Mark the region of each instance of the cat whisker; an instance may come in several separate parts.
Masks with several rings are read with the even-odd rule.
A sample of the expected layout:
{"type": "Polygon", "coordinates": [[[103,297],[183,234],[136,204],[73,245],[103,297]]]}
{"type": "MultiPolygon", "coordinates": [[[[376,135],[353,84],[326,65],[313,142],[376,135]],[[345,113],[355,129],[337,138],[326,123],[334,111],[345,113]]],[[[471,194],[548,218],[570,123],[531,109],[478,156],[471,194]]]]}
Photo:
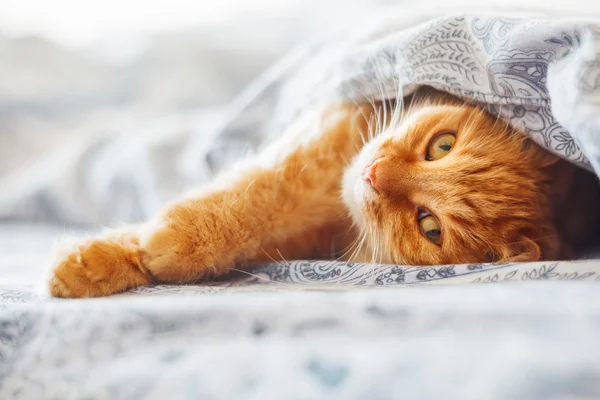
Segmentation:
{"type": "Polygon", "coordinates": [[[367,237],[366,233],[361,231],[360,235],[355,242],[356,244],[352,253],[348,258],[347,261],[352,261],[356,259],[357,254],[362,250],[367,237]]]}
{"type": "Polygon", "coordinates": [[[255,278],[267,283],[275,285],[284,286],[294,286],[294,284],[289,282],[281,281],[275,281],[268,278],[263,277],[245,270],[237,268],[232,268],[231,271],[232,271],[244,274],[255,278]]]}
{"type": "MultiPolygon", "coordinates": [[[[271,260],[273,264],[285,266],[289,268],[291,265],[283,256],[278,248],[277,251],[280,256],[282,260],[277,260],[272,257],[261,245],[259,250],[262,250],[267,257],[271,260]]],[[[259,276],[238,268],[232,268],[231,270],[246,274],[265,281],[266,282],[279,284],[284,285],[288,285],[291,284],[287,282],[275,281],[265,278],[259,276]]]]}
{"type": "MultiPolygon", "coordinates": [[[[351,100],[352,104],[359,110],[360,110],[360,113],[365,120],[365,121],[369,121],[370,116],[369,114],[369,119],[367,116],[360,105],[358,104],[356,100],[352,99],[351,100]]],[[[363,147],[369,141],[365,139],[365,137],[364,132],[360,128],[360,137],[363,147]]]]}
{"type": "Polygon", "coordinates": [[[394,127],[398,126],[403,110],[403,99],[402,86],[399,82],[399,78],[394,76],[392,79],[396,95],[394,107],[392,114],[392,117],[390,123],[391,126],[394,127]]]}
{"type": "MultiPolygon", "coordinates": [[[[367,136],[365,136],[365,133],[361,126],[359,129],[360,138],[362,143],[363,148],[367,143],[369,141],[367,140],[369,132],[367,132],[367,136]]],[[[358,151],[359,150],[360,152],[360,149],[357,145],[356,147],[358,151]]],[[[367,129],[369,129],[368,127],[367,125],[367,129]]]]}
{"type": "Polygon", "coordinates": [[[388,109],[387,104],[386,95],[383,88],[382,81],[380,74],[380,65],[376,59],[374,63],[376,67],[375,69],[376,73],[376,81],[379,89],[381,102],[382,102],[383,114],[383,120],[380,133],[388,129],[389,125],[387,110],[388,109]]]}
{"type": "MultiPolygon", "coordinates": [[[[361,89],[356,87],[357,86],[353,86],[353,89],[365,99],[368,104],[374,109],[376,108],[375,100],[372,98],[366,95],[361,89]]],[[[359,103],[358,105],[354,100],[352,100],[357,107],[359,107],[359,103]]]]}
{"type": "MultiPolygon", "coordinates": [[[[366,233],[362,231],[360,238],[360,242],[358,242],[356,247],[352,255],[348,260],[350,262],[355,258],[357,253],[363,252],[364,247],[367,237],[366,233]]],[[[355,282],[354,281],[353,285],[357,283],[355,282]]]]}
{"type": "MultiPolygon", "coordinates": [[[[553,234],[545,235],[537,237],[536,236],[536,240],[545,239],[556,237],[560,237],[559,236],[558,232],[553,234]]],[[[503,243],[506,245],[514,245],[519,244],[526,243],[530,240],[526,239],[525,240],[521,240],[513,242],[509,242],[503,243]]]]}
{"type": "Polygon", "coordinates": [[[375,115],[371,115],[371,117],[368,121],[368,127],[367,125],[368,131],[368,138],[370,142],[372,139],[376,134],[376,130],[373,129],[373,125],[375,117],[373,116],[375,115]]]}
{"type": "Polygon", "coordinates": [[[344,259],[347,254],[351,251],[360,239],[359,235],[352,240],[352,242],[342,249],[340,249],[341,254],[337,257],[333,258],[334,261],[340,261],[344,259]]]}
{"type": "Polygon", "coordinates": [[[285,258],[280,251],[278,247],[277,249],[277,252],[281,258],[281,261],[280,261],[283,265],[290,266],[290,262],[287,260],[285,258]]]}
{"type": "Polygon", "coordinates": [[[342,249],[342,254],[338,257],[333,260],[337,261],[341,261],[345,260],[347,255],[352,251],[352,255],[346,260],[351,261],[351,259],[354,255],[356,251],[356,247],[361,239],[361,236],[357,236],[345,249],[342,249]]]}
{"type": "MultiPolygon", "coordinates": [[[[378,107],[378,102],[373,98],[368,96],[361,90],[359,88],[353,87],[366,101],[371,107],[372,111],[368,118],[361,109],[361,113],[367,122],[368,121],[369,130],[369,134],[367,142],[373,139],[373,138],[377,133],[381,132],[380,126],[379,115],[381,107],[378,107]],[[371,128],[373,119],[376,125],[374,130],[371,128]]],[[[354,105],[360,108],[359,104],[355,100],[351,100],[354,105]]],[[[367,144],[363,140],[363,144],[367,144]]]]}
{"type": "Polygon", "coordinates": [[[370,245],[370,251],[371,259],[367,266],[369,270],[366,276],[369,277],[371,276],[374,270],[375,266],[375,261],[377,258],[377,254],[379,250],[376,245],[376,241],[374,239],[374,233],[375,229],[371,226],[369,229],[370,245]]]}

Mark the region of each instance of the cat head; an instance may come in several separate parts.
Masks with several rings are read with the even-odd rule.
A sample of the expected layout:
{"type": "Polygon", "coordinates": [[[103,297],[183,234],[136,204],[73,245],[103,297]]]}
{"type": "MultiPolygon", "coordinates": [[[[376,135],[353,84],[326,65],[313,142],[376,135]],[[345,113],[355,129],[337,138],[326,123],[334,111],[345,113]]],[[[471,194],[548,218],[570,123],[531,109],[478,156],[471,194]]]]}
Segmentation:
{"type": "Polygon", "coordinates": [[[373,255],[374,261],[415,265],[431,265],[461,263],[505,261],[530,261],[560,257],[560,239],[553,223],[552,190],[549,169],[558,159],[500,120],[475,106],[465,104],[447,96],[428,94],[415,97],[400,122],[387,128],[368,143],[345,172],[343,184],[343,198],[373,255]]]}

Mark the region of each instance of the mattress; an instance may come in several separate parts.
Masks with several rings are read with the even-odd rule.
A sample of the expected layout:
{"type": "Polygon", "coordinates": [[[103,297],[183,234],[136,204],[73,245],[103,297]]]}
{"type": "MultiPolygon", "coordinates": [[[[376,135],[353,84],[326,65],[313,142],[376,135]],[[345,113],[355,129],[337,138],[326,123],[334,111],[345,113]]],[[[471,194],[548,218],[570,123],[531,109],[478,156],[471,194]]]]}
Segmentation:
{"type": "Polygon", "coordinates": [[[420,269],[396,266],[366,266],[306,261],[267,265],[219,281],[180,286],[163,285],[139,288],[121,295],[101,299],[67,300],[46,298],[36,289],[52,245],[65,231],[52,227],[0,224],[0,399],[166,399],[235,399],[273,398],[390,399],[401,397],[428,399],[551,399],[600,397],[600,349],[596,343],[600,332],[600,263],[594,261],[547,263],[448,266],[420,269]]]}

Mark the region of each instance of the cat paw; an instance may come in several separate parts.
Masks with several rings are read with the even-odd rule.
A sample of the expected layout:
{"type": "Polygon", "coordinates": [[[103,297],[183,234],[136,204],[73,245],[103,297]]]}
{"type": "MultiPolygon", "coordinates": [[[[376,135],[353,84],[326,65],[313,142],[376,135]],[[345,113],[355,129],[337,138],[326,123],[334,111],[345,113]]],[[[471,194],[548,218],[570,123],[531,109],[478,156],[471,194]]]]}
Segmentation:
{"type": "Polygon", "coordinates": [[[51,296],[63,298],[80,298],[104,296],[124,291],[131,288],[151,284],[151,277],[149,273],[143,266],[141,261],[142,255],[138,246],[130,241],[115,239],[92,239],[86,241],[62,246],[58,253],[57,260],[51,269],[48,281],[48,289],[51,296]]]}

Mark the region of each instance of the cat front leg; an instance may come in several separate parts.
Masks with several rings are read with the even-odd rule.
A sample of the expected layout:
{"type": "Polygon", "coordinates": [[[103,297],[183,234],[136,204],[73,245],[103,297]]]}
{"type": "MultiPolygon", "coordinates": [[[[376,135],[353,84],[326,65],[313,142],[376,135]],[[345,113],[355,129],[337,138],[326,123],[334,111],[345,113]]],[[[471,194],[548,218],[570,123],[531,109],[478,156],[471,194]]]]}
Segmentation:
{"type": "Polygon", "coordinates": [[[320,114],[310,123],[300,122],[280,140],[255,159],[222,176],[195,194],[174,202],[152,221],[130,230],[110,232],[103,236],[81,242],[61,253],[50,274],[49,285],[50,294],[57,297],[91,297],[108,295],[153,282],[182,283],[225,274],[233,267],[264,259],[266,248],[273,249],[279,243],[295,243],[294,238],[345,218],[346,212],[339,196],[342,171],[350,160],[360,149],[366,139],[370,109],[351,106],[336,106],[320,114]]]}

